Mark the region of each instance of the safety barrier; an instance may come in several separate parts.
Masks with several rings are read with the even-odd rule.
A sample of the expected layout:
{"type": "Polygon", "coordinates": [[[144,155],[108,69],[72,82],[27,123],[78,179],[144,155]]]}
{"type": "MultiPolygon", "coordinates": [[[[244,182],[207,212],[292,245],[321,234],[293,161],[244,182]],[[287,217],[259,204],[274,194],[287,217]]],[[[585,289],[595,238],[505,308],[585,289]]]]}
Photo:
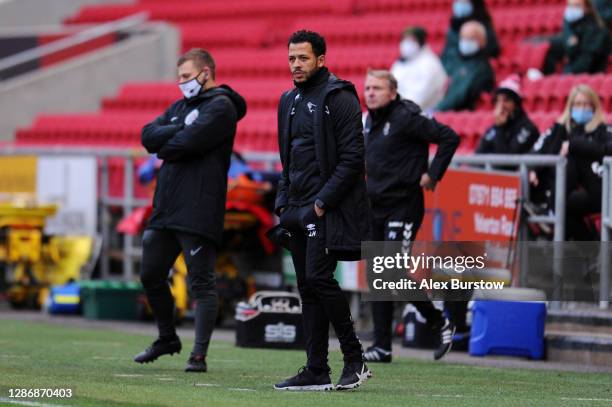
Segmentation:
{"type": "Polygon", "coordinates": [[[612,164],[612,157],[608,157],[603,159],[602,188],[602,201],[601,224],[601,239],[602,245],[600,267],[600,308],[608,308],[610,297],[610,260],[607,248],[611,238],[612,220],[612,201],[610,197],[612,189],[610,184],[612,180],[610,176],[612,164]]]}
{"type": "MultiPolygon", "coordinates": [[[[110,264],[109,260],[111,228],[110,207],[122,207],[124,214],[130,213],[134,208],[150,204],[150,200],[136,198],[134,191],[134,164],[136,159],[148,156],[143,150],[66,148],[68,147],[44,148],[1,147],[0,156],[23,155],[64,156],[88,156],[98,158],[100,163],[100,196],[98,197],[100,208],[99,230],[102,237],[101,275],[106,279],[110,274],[110,264]],[[109,158],[120,158],[124,160],[123,170],[124,174],[123,197],[117,198],[109,195],[109,158]]],[[[564,157],[552,155],[475,155],[454,157],[451,166],[483,166],[492,171],[494,166],[517,166],[521,177],[521,193],[524,200],[529,200],[528,172],[530,168],[543,167],[555,167],[555,205],[553,214],[526,217],[526,223],[546,223],[554,225],[554,242],[563,242],[565,234],[565,209],[566,165],[567,161],[564,157]]],[[[612,205],[610,179],[610,172],[612,168],[612,157],[604,159],[603,174],[602,214],[601,240],[603,245],[612,238],[612,205]]],[[[125,234],[122,245],[123,257],[123,278],[130,281],[135,277],[134,260],[142,254],[139,248],[134,247],[133,237],[125,234]]],[[[609,257],[604,255],[607,251],[602,250],[602,256],[600,264],[600,307],[609,307],[609,257]]],[[[254,152],[242,154],[250,162],[259,162],[261,168],[268,170],[275,169],[279,156],[275,153],[260,153],[254,152]]],[[[554,264],[555,276],[560,278],[562,266],[559,261],[554,264]]],[[[561,259],[561,255],[554,257],[561,259]]]]}

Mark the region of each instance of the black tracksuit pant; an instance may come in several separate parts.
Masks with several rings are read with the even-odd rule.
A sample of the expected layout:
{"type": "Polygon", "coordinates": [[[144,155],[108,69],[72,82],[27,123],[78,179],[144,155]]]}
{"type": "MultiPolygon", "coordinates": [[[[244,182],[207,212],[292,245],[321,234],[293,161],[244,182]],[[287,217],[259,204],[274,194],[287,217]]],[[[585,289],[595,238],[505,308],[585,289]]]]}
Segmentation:
{"type": "Polygon", "coordinates": [[[281,215],[280,224],[291,232],[290,249],[296,273],[298,288],[302,302],[302,311],[304,331],[306,340],[307,367],[316,371],[329,371],[328,360],[329,323],[331,323],[339,340],[345,363],[358,362],[362,361],[362,346],[356,335],[348,302],[338,283],[334,277],[337,261],[334,257],[326,253],[325,234],[325,216],[319,218],[314,211],[314,204],[308,204],[303,206],[287,206],[281,215]]]}
{"type": "MultiPolygon", "coordinates": [[[[415,186],[408,197],[396,204],[390,205],[377,205],[372,202],[373,220],[373,241],[401,241],[403,251],[410,253],[412,244],[421,225],[424,215],[424,197],[422,188],[415,186]]],[[[371,305],[374,325],[374,341],[373,345],[390,351],[392,347],[392,325],[394,313],[394,301],[372,301],[371,305]]],[[[442,312],[434,307],[425,292],[420,292],[424,300],[412,302],[431,327],[441,327],[444,322],[442,312]]]]}
{"type": "Polygon", "coordinates": [[[169,271],[179,255],[182,251],[188,271],[188,285],[192,298],[196,300],[195,321],[195,339],[193,353],[206,355],[213,329],[216,321],[218,309],[218,297],[216,289],[215,263],[216,259],[216,248],[212,243],[201,236],[169,230],[146,229],[143,238],[143,253],[141,271],[141,280],[148,300],[158,325],[160,337],[167,338],[176,336],[174,321],[174,301],[170,291],[168,281],[169,271]]]}

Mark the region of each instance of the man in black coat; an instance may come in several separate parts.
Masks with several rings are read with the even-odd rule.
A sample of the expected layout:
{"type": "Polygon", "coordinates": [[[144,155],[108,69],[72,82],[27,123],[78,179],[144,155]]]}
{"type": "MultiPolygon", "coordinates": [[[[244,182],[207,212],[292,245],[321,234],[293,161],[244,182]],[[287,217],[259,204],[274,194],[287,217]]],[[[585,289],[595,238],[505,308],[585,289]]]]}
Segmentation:
{"type": "Polygon", "coordinates": [[[183,254],[188,270],[189,290],[196,301],[195,320],[195,340],[193,350],[185,371],[205,372],[207,367],[205,358],[217,315],[218,303],[215,272],[216,252],[221,243],[227,190],[227,176],[237,123],[246,113],[246,104],[243,98],[226,85],[217,86],[215,82],[215,64],[211,54],[201,49],[192,49],[178,59],[179,86],[185,97],[173,103],[161,116],[142,128],[142,144],[149,153],[154,153],[164,161],[159,171],[153,204],[153,213],[143,237],[143,250],[141,280],[159,329],[159,338],[149,347],[133,359],[139,363],[150,363],[162,355],[181,352],[181,344],[174,327],[174,301],[168,285],[168,273],[179,255],[183,254]]]}
{"type": "MultiPolygon", "coordinates": [[[[424,201],[423,188],[433,190],[444,174],[459,143],[459,138],[452,129],[424,116],[417,104],[407,100],[402,100],[397,91],[397,81],[388,70],[368,71],[365,84],[365,98],[368,109],[365,126],[367,186],[373,212],[373,240],[402,242],[402,251],[409,253],[424,216],[424,201]],[[429,143],[439,144],[433,161],[428,165],[429,143]]],[[[372,301],[372,309],[374,328],[374,343],[364,354],[364,360],[374,362],[391,362],[392,328],[394,302],[390,301],[372,301]]],[[[422,300],[412,302],[435,332],[440,334],[440,345],[434,353],[435,359],[441,359],[450,349],[455,328],[430,301],[424,292],[418,292],[422,300]]]]}
{"type": "Polygon", "coordinates": [[[275,207],[276,212],[280,215],[280,225],[287,231],[300,294],[307,351],[307,364],[298,374],[274,386],[277,390],[332,390],[328,359],[328,331],[330,321],[336,332],[344,357],[344,368],[336,389],[340,390],[356,388],[371,375],[362,358],[362,346],[356,335],[348,303],[334,276],[337,260],[355,260],[360,258],[361,242],[369,238],[368,203],[365,182],[364,152],[360,105],[354,85],[338,79],[325,68],[326,41],[318,34],[308,31],[298,31],[291,36],[288,43],[289,65],[296,88],[283,94],[279,103],[278,116],[279,151],[283,167],[275,207]]]}

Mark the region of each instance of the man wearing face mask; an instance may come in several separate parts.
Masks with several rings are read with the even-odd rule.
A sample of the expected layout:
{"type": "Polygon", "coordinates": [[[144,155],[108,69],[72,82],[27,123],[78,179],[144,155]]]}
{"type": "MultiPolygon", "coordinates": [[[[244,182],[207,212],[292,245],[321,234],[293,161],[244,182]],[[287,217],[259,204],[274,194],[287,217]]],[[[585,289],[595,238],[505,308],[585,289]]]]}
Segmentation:
{"type": "Polygon", "coordinates": [[[537,128],[529,118],[523,109],[520,88],[519,78],[516,74],[501,82],[499,87],[495,91],[493,96],[495,124],[487,130],[481,140],[475,154],[523,154],[529,151],[538,138],[539,132],[537,128]]]}
{"type": "Polygon", "coordinates": [[[399,46],[400,58],[391,66],[391,72],[397,80],[399,93],[403,98],[413,101],[425,111],[432,109],[443,99],[448,78],[437,55],[431,51],[430,47],[426,43],[427,33],[422,27],[409,27],[404,32],[399,46]]]}
{"type": "Polygon", "coordinates": [[[449,87],[443,100],[436,106],[436,110],[442,111],[455,110],[474,109],[481,93],[492,90],[495,81],[493,70],[489,62],[486,47],[487,40],[486,31],[483,25],[476,21],[468,21],[461,27],[460,38],[458,46],[461,57],[457,67],[452,73],[449,87]]]}
{"type": "Polygon", "coordinates": [[[441,56],[441,61],[447,73],[451,75],[457,66],[461,58],[458,46],[461,28],[465,22],[472,20],[480,22],[485,27],[487,40],[486,50],[489,57],[494,58],[498,57],[500,53],[500,47],[497,38],[492,19],[488,11],[484,0],[454,0],[452,3],[452,15],[446,37],[446,41],[441,56]]]}
{"type": "Polygon", "coordinates": [[[563,62],[563,73],[572,74],[606,72],[607,65],[611,47],[610,34],[606,26],[592,0],[568,0],[564,13],[563,32],[551,38],[543,69],[544,74],[556,73],[556,63],[563,62]]]}
{"type": "Polygon", "coordinates": [[[189,372],[203,372],[207,371],[206,354],[217,315],[218,304],[215,271],[216,252],[221,243],[227,190],[227,176],[237,123],[246,113],[246,104],[243,98],[226,85],[217,86],[215,82],[215,61],[206,50],[192,49],[180,57],[177,64],[179,87],[185,97],[174,103],[161,115],[142,129],[142,143],[146,150],[164,161],[159,171],[153,204],[153,212],[143,237],[141,280],[150,306],[158,326],[159,338],[133,359],[138,363],[149,363],[166,354],[172,354],[181,352],[181,344],[174,327],[174,301],[168,285],[168,274],[177,257],[182,253],[188,269],[189,288],[195,303],[195,339],[193,349],[185,370],[189,372]]]}

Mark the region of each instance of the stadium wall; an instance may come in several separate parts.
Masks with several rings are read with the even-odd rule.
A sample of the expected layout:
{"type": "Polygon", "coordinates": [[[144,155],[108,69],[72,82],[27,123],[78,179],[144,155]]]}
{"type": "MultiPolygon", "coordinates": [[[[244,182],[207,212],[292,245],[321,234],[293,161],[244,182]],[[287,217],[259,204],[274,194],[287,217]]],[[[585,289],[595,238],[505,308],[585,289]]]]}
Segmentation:
{"type": "Polygon", "coordinates": [[[16,127],[29,125],[38,113],[53,113],[93,111],[99,109],[102,98],[113,95],[124,82],[170,80],[175,78],[175,65],[180,46],[179,33],[171,26],[159,23],[148,23],[146,32],[127,39],[110,47],[106,47],[48,68],[28,73],[0,83],[0,141],[8,141],[13,139],[16,127]]]}
{"type": "Polygon", "coordinates": [[[63,19],[71,15],[83,6],[88,4],[109,3],[132,3],[134,0],[0,0],[0,27],[22,26],[33,25],[45,25],[61,23],[63,19]]]}

